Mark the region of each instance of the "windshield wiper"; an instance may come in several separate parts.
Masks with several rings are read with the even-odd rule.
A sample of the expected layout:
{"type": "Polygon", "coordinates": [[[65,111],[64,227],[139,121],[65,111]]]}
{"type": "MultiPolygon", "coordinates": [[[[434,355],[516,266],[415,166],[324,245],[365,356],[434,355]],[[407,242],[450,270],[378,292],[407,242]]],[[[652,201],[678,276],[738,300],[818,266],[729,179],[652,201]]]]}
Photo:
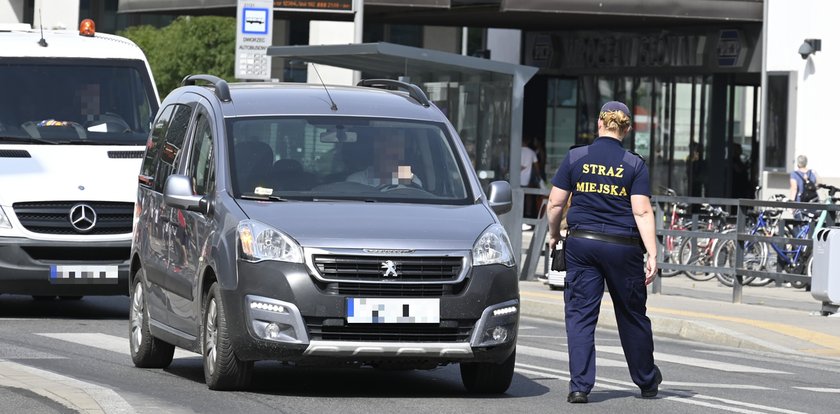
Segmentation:
{"type": "Polygon", "coordinates": [[[243,194],[239,197],[243,199],[253,200],[266,201],[271,201],[286,202],[290,200],[274,195],[255,195],[243,194]]]}
{"type": "Polygon", "coordinates": [[[0,136],[0,141],[19,142],[33,143],[50,144],[48,145],[64,144],[69,143],[64,141],[55,141],[32,137],[8,136],[0,136]]]}

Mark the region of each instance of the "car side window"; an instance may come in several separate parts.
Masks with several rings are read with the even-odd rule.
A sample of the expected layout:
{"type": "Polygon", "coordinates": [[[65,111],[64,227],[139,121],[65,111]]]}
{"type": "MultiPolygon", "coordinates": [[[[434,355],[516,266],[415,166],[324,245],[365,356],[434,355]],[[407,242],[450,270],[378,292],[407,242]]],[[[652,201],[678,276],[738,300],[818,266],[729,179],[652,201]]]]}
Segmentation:
{"type": "Polygon", "coordinates": [[[194,192],[199,195],[206,195],[211,186],[213,163],[213,137],[212,128],[208,118],[204,113],[200,113],[197,118],[190,163],[189,166],[189,172],[195,185],[194,192]]]}
{"type": "Polygon", "coordinates": [[[190,119],[193,109],[186,105],[179,104],[175,106],[173,114],[166,133],[166,139],[162,149],[161,149],[155,175],[154,186],[155,191],[159,192],[163,192],[166,179],[171,175],[174,170],[183,146],[190,119]]]}
{"type": "Polygon", "coordinates": [[[146,145],[146,150],[141,169],[141,182],[145,185],[153,185],[154,177],[153,175],[156,169],[156,163],[158,159],[158,155],[163,145],[165,136],[169,125],[172,113],[174,109],[174,105],[169,105],[161,111],[161,115],[156,119],[153,128],[146,145]]]}

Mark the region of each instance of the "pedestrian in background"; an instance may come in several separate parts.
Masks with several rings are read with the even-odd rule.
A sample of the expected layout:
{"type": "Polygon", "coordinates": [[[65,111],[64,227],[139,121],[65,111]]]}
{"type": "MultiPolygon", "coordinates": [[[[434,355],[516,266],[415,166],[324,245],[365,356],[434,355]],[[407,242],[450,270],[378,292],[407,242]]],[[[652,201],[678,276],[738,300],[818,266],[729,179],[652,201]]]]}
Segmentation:
{"type": "MultiPolygon", "coordinates": [[[[523,137],[522,142],[520,172],[520,186],[527,188],[539,188],[539,180],[538,176],[539,160],[536,152],[530,147],[530,143],[528,138],[523,137]]],[[[537,214],[536,195],[526,194],[524,198],[523,217],[530,218],[536,218],[537,214]]],[[[525,230],[531,229],[529,225],[523,224],[522,229],[525,230]]]]}
{"type": "Polygon", "coordinates": [[[817,176],[811,169],[807,168],[808,160],[805,155],[799,155],[796,159],[796,169],[790,173],[790,199],[799,202],[811,202],[818,198],[816,191],[818,180],[817,176]]]}
{"type": "Polygon", "coordinates": [[[567,217],[569,234],[565,243],[566,259],[565,318],[571,379],[567,401],[571,403],[586,403],[595,381],[595,349],[594,338],[605,282],[612,299],[620,338],[633,382],[640,388],[642,397],[651,398],[657,395],[662,376],[653,359],[653,340],[650,321],[646,314],[647,287],[657,275],[654,215],[650,201],[649,171],[642,157],[623,148],[622,141],[631,126],[630,112],[625,104],[613,101],[602,106],[598,122],[598,137],[591,145],[574,148],[569,152],[552,180],[553,187],[549,197],[549,213],[550,248],[555,248],[560,236],[560,218],[568,196],[573,195],[567,217]]]}

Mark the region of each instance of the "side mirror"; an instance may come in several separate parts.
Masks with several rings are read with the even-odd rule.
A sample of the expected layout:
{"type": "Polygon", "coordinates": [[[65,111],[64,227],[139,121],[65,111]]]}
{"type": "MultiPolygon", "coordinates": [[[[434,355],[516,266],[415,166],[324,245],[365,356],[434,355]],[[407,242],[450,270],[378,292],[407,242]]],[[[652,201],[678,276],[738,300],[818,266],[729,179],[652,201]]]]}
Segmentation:
{"type": "Polygon", "coordinates": [[[496,181],[490,183],[488,202],[491,208],[496,214],[503,214],[509,212],[512,207],[512,194],[510,184],[505,181],[496,181]]]}
{"type": "Polygon", "coordinates": [[[194,195],[193,190],[192,181],[190,177],[183,175],[173,174],[168,177],[165,183],[164,190],[164,199],[167,206],[203,213],[207,215],[208,209],[207,208],[208,204],[206,198],[200,195],[194,195]]]}

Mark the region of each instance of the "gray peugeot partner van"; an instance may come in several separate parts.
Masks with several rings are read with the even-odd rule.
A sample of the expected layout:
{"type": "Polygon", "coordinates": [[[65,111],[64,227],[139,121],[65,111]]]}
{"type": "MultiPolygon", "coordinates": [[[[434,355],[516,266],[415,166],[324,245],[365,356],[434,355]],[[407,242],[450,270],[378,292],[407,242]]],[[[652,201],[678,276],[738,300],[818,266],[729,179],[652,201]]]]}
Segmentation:
{"type": "Polygon", "coordinates": [[[131,357],[137,367],[167,367],[176,346],[202,354],[206,382],[211,389],[241,389],[248,385],[255,360],[278,360],[296,364],[338,364],[408,369],[427,369],[458,362],[465,387],[473,393],[503,393],[509,387],[514,370],[519,308],[516,262],[506,233],[496,215],[510,210],[511,192],[507,182],[492,182],[486,197],[453,126],[416,85],[389,80],[363,80],[355,87],[265,83],[230,84],[211,75],[192,75],[164,99],[153,125],[140,173],[132,249],[130,328],[131,357]]]}

